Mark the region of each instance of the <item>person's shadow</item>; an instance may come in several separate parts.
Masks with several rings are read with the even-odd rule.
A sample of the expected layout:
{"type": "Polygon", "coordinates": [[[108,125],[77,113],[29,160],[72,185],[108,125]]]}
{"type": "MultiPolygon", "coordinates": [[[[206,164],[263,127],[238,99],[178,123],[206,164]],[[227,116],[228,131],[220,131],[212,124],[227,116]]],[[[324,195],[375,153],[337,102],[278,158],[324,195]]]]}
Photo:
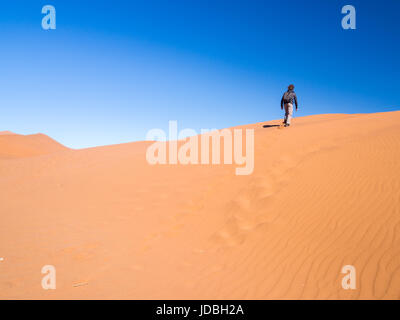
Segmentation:
{"type": "Polygon", "coordinates": [[[277,127],[281,126],[279,125],[263,125],[263,128],[277,127]]]}

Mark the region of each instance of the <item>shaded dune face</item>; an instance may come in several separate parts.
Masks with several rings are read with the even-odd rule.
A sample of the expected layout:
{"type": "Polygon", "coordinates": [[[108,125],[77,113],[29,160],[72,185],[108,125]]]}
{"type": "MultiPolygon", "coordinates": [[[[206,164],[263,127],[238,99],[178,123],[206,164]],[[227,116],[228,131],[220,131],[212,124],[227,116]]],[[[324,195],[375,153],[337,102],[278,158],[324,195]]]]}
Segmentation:
{"type": "Polygon", "coordinates": [[[0,158],[21,158],[34,156],[53,153],[59,151],[68,149],[54,140],[47,136],[43,134],[23,135],[15,134],[8,131],[4,131],[0,133],[0,158]]]}
{"type": "Polygon", "coordinates": [[[0,131],[0,135],[13,135],[16,134],[10,131],[0,131]]]}
{"type": "Polygon", "coordinates": [[[354,115],[338,114],[295,118],[290,128],[278,129],[279,121],[242,126],[255,129],[255,161],[253,175],[235,176],[235,165],[148,165],[145,155],[150,142],[140,142],[71,151],[44,136],[23,137],[0,140],[0,258],[0,298],[73,299],[364,299],[400,299],[400,112],[354,115]],[[57,271],[57,290],[42,290],[41,285],[43,265],[54,265],[57,271]],[[346,265],[354,266],[356,273],[356,289],[343,290],[341,269],[346,265]]]}

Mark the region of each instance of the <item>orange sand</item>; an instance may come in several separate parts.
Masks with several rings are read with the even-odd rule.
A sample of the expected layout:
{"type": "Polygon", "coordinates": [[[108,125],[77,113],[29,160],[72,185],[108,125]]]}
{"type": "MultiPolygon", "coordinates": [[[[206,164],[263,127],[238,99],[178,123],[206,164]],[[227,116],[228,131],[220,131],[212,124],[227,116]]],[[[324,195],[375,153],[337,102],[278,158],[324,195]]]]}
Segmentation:
{"type": "Polygon", "coordinates": [[[0,132],[0,160],[6,158],[13,158],[28,157],[52,153],[62,150],[66,149],[65,147],[45,135],[41,134],[35,134],[26,136],[17,134],[8,131],[0,132]]]}
{"type": "Polygon", "coordinates": [[[234,165],[205,166],[201,165],[148,165],[144,157],[149,141],[70,151],[44,135],[25,136],[10,134],[0,135],[0,258],[0,299],[106,298],[122,299],[400,299],[400,112],[350,115],[341,114],[312,116],[294,119],[292,127],[280,130],[275,127],[263,128],[264,124],[277,124],[277,121],[246,126],[255,129],[255,169],[251,176],[235,176],[234,165]],[[48,264],[55,265],[57,273],[57,290],[41,289],[41,267],[48,264]],[[341,268],[349,264],[355,266],[357,273],[357,290],[343,290],[341,268]]]}

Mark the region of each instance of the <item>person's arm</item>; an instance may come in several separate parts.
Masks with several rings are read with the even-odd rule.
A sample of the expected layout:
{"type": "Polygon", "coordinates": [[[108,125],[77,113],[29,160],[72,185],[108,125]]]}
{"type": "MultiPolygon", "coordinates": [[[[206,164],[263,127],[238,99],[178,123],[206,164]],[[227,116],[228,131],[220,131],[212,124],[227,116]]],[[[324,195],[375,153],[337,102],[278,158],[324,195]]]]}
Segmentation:
{"type": "Polygon", "coordinates": [[[296,110],[298,109],[298,103],[296,94],[295,93],[294,98],[295,102],[296,110]]]}
{"type": "Polygon", "coordinates": [[[281,101],[281,108],[283,111],[283,108],[284,96],[283,94],[281,101]]]}

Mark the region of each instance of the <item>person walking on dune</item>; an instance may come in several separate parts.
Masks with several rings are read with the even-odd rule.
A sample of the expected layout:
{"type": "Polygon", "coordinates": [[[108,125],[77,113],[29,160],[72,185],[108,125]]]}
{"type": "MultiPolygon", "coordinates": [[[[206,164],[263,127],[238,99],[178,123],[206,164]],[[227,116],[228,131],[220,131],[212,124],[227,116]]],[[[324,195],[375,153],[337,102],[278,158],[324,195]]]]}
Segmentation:
{"type": "Polygon", "coordinates": [[[283,122],[285,127],[290,126],[291,121],[293,114],[293,102],[295,102],[296,112],[298,109],[298,105],[296,93],[294,91],[294,85],[292,84],[288,86],[288,89],[284,94],[281,100],[281,109],[285,108],[285,117],[283,122]]]}

